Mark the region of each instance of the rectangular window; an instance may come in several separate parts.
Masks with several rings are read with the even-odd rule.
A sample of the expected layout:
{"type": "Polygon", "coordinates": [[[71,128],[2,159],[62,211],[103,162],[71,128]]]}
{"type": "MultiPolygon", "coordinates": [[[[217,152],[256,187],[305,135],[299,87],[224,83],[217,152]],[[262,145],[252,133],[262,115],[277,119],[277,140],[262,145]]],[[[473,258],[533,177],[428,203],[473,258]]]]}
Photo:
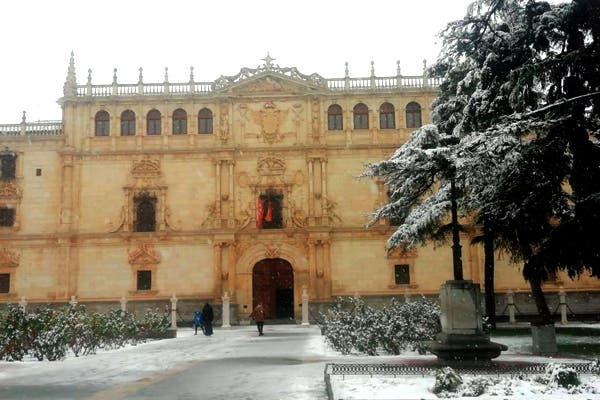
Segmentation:
{"type": "Polygon", "coordinates": [[[137,290],[150,290],[152,286],[151,284],[152,282],[152,271],[146,270],[140,270],[138,271],[137,272],[137,290]]]}
{"type": "Polygon", "coordinates": [[[399,264],[394,266],[395,284],[397,285],[406,284],[410,284],[410,276],[409,265],[407,264],[399,264]]]}
{"type": "Polygon", "coordinates": [[[259,196],[257,203],[257,227],[264,229],[279,229],[283,228],[283,195],[272,192],[268,192],[259,196]]]}
{"type": "Polygon", "coordinates": [[[0,156],[0,161],[1,163],[0,168],[1,176],[0,174],[1,179],[8,180],[15,179],[16,175],[16,156],[12,154],[5,154],[0,156]]]}
{"type": "Polygon", "coordinates": [[[0,293],[9,293],[10,289],[10,274],[8,273],[3,273],[1,274],[0,275],[0,293]]]}
{"type": "Polygon", "coordinates": [[[0,226],[5,227],[11,227],[14,225],[15,217],[15,210],[16,209],[3,207],[4,208],[0,208],[0,226]]]}

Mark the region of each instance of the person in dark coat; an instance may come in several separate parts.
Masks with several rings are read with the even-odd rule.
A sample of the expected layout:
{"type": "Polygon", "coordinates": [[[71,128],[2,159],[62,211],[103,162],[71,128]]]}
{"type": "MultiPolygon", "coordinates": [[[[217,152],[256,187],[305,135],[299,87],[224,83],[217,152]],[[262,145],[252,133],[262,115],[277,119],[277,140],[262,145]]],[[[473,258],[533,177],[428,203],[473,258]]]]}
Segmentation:
{"type": "Polygon", "coordinates": [[[208,302],[203,307],[201,315],[204,333],[207,336],[211,336],[213,333],[212,324],[214,316],[213,311],[213,309],[208,302]]]}
{"type": "Polygon", "coordinates": [[[265,317],[265,312],[262,303],[258,303],[258,304],[251,314],[251,318],[255,319],[256,324],[259,334],[259,336],[263,336],[263,329],[265,317]]]}
{"type": "Polygon", "coordinates": [[[194,317],[194,323],[195,331],[195,335],[197,335],[198,328],[200,327],[203,332],[204,330],[202,324],[202,315],[200,310],[195,310],[194,317]]]}

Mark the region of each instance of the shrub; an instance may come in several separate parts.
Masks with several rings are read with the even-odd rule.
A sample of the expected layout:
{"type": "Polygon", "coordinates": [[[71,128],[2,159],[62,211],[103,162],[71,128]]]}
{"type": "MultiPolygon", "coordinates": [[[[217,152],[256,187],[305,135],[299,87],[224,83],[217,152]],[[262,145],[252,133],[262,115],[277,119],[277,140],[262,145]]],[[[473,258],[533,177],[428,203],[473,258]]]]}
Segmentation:
{"type": "Polygon", "coordinates": [[[433,393],[438,394],[444,392],[456,392],[462,383],[462,378],[450,367],[443,367],[436,372],[435,377],[435,383],[432,389],[433,393]]]}
{"type": "Polygon", "coordinates": [[[153,311],[149,310],[144,314],[141,322],[139,325],[139,337],[143,339],[159,337],[165,333],[170,326],[169,318],[168,318],[167,314],[163,313],[157,309],[153,311]]]}
{"type": "Polygon", "coordinates": [[[69,349],[75,356],[93,354],[99,348],[119,348],[129,343],[134,344],[143,339],[161,337],[169,327],[169,320],[164,313],[148,311],[139,323],[133,314],[113,309],[105,314],[96,313],[89,315],[84,305],[72,305],[59,309],[52,309],[48,307],[38,307],[33,312],[25,313],[21,307],[9,304],[0,317],[0,359],[11,361],[20,360],[29,355],[41,361],[45,359],[52,361],[63,359],[69,349]]]}
{"type": "Polygon", "coordinates": [[[571,368],[567,368],[561,364],[551,363],[546,368],[545,374],[544,378],[549,382],[547,383],[553,383],[561,387],[568,389],[572,387],[579,386],[581,382],[576,371],[571,368]]]}
{"type": "Polygon", "coordinates": [[[18,306],[9,304],[0,324],[0,357],[8,361],[15,361],[22,360],[29,350],[29,336],[27,320],[25,312],[18,306]]]}
{"type": "Polygon", "coordinates": [[[493,386],[495,383],[493,379],[489,377],[477,376],[469,381],[465,382],[462,386],[462,390],[461,397],[477,397],[483,395],[488,387],[493,386]]]}
{"type": "Polygon", "coordinates": [[[382,351],[389,354],[399,354],[407,349],[425,353],[424,341],[432,340],[440,330],[439,316],[440,312],[437,304],[422,297],[419,301],[402,302],[392,298],[390,305],[379,310],[374,309],[366,305],[361,298],[338,298],[325,314],[321,314],[322,330],[327,342],[335,349],[343,354],[349,354],[354,351],[370,355],[376,355],[382,351]]]}

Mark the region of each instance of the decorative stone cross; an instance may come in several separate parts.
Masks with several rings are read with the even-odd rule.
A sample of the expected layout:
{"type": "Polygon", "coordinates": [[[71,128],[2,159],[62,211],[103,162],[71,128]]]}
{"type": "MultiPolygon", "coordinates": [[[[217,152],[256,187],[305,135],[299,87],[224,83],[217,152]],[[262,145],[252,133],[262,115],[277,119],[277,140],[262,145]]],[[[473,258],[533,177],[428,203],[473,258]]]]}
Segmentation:
{"type": "Polygon", "coordinates": [[[271,70],[273,66],[272,61],[276,60],[269,55],[269,53],[268,52],[266,57],[261,60],[266,62],[265,63],[264,65],[267,70],[271,70]]]}

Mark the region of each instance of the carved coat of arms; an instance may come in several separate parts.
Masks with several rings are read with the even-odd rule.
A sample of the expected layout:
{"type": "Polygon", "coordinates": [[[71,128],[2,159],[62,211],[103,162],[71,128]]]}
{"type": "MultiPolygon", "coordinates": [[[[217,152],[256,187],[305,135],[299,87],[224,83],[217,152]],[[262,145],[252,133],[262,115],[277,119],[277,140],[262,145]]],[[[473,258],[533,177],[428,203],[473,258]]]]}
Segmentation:
{"type": "Polygon", "coordinates": [[[261,126],[261,133],[264,139],[270,144],[281,140],[282,136],[279,131],[282,120],[287,116],[288,110],[278,110],[273,102],[270,101],[264,104],[264,109],[259,111],[252,111],[253,117],[256,123],[261,126]]]}

